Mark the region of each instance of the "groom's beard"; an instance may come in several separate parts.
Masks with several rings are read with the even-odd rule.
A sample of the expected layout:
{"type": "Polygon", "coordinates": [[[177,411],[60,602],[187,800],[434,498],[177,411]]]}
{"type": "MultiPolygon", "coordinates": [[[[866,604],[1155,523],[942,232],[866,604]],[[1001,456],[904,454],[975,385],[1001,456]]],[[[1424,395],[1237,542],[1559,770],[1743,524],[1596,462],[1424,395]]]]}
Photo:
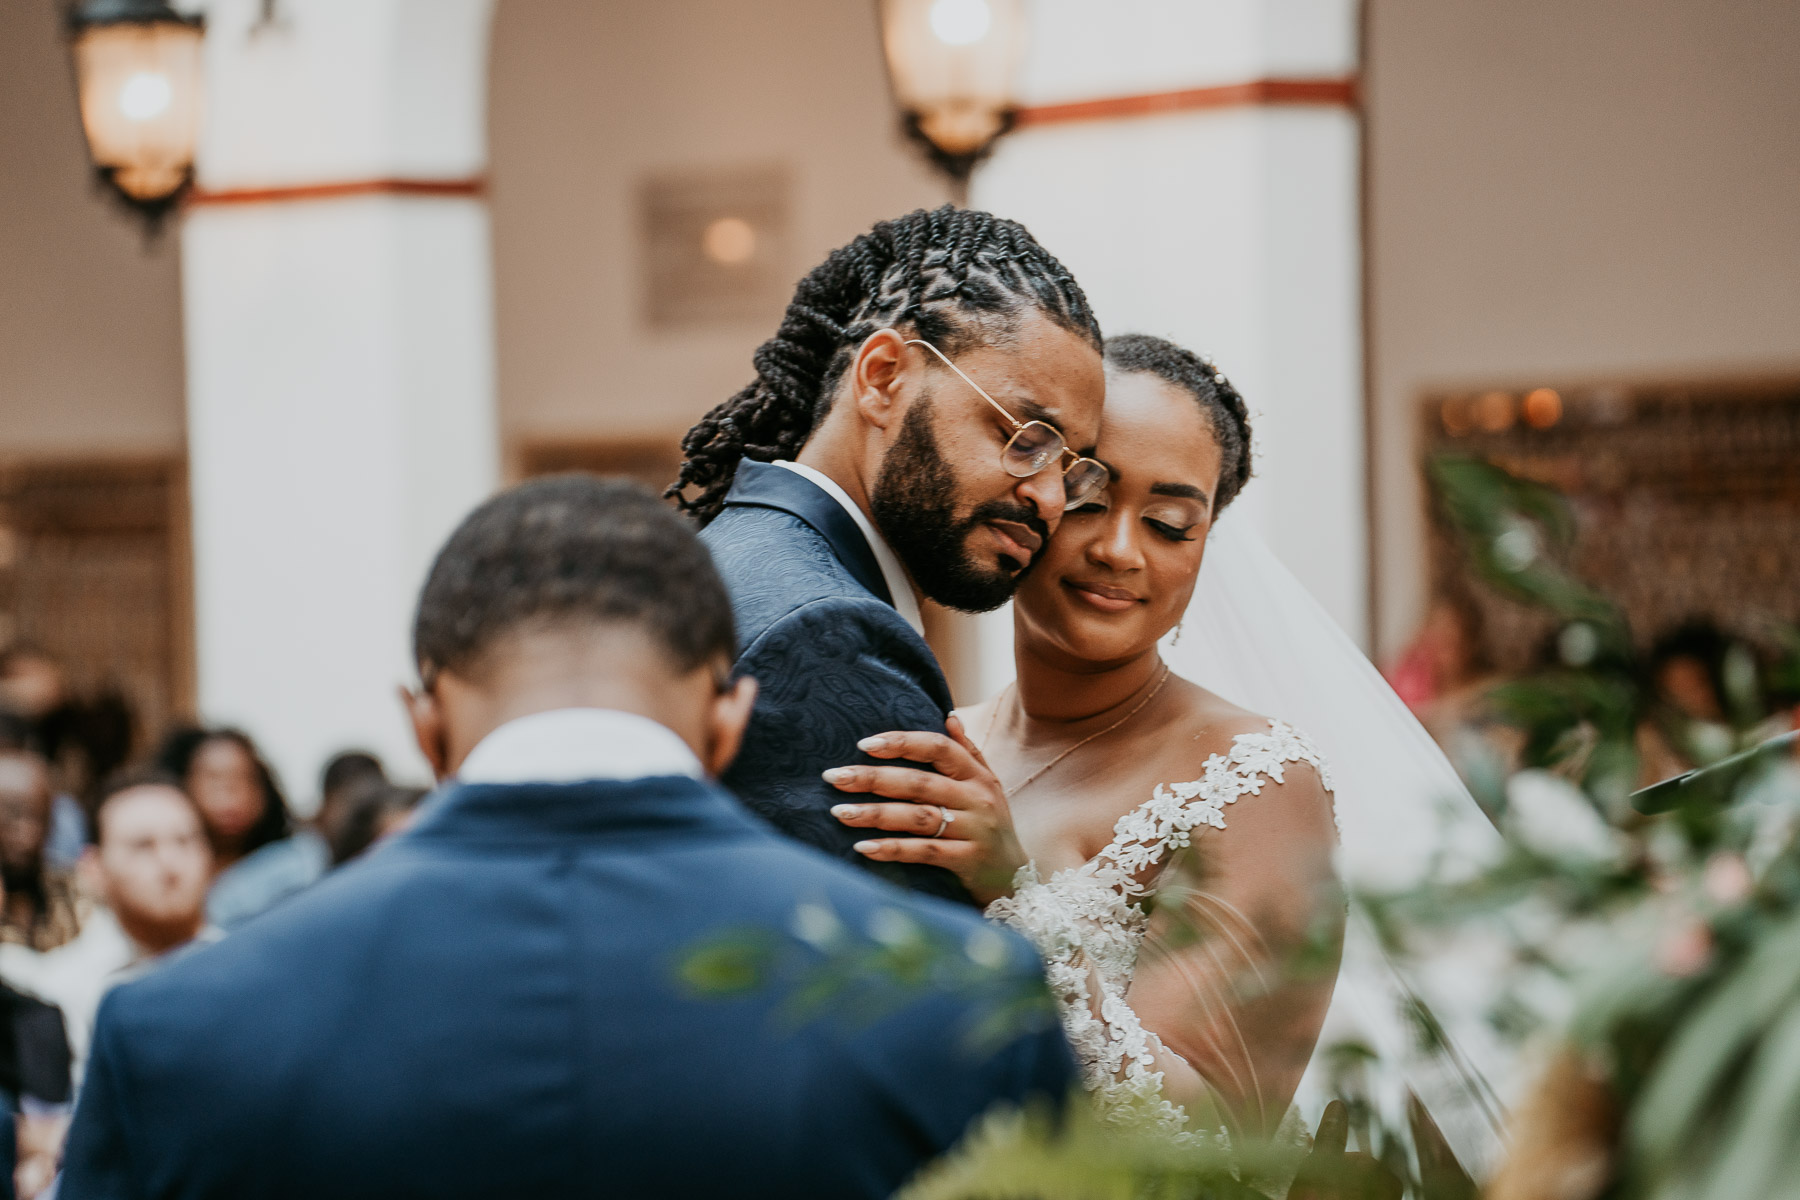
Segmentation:
{"type": "Polygon", "coordinates": [[[909,408],[896,441],[884,459],[869,501],[874,522],[923,593],[938,604],[965,612],[984,612],[997,608],[1011,598],[1026,571],[1008,571],[997,562],[982,565],[967,550],[968,535],[990,520],[1013,521],[1030,527],[1041,536],[1040,556],[1049,538],[1049,529],[1030,506],[1002,500],[990,501],[959,522],[955,512],[956,484],[954,472],[938,450],[930,418],[928,397],[922,397],[909,408]]]}

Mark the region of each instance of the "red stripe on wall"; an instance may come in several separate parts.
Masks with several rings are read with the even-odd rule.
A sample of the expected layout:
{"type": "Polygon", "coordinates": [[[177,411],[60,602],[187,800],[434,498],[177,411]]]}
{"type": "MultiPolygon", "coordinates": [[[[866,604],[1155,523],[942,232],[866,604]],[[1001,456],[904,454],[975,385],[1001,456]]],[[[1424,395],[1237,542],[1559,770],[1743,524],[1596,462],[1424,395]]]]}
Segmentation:
{"type": "Polygon", "coordinates": [[[234,205],[294,202],[374,195],[445,197],[481,197],[486,191],[486,178],[474,177],[454,180],[378,179],[246,189],[231,189],[212,191],[195,189],[186,199],[188,205],[234,205]]]}
{"type": "Polygon", "coordinates": [[[1354,77],[1323,79],[1264,79],[1224,85],[1022,108],[1015,115],[1015,129],[1087,121],[1131,118],[1218,108],[1293,105],[1355,108],[1358,103],[1358,84],[1354,77]]]}

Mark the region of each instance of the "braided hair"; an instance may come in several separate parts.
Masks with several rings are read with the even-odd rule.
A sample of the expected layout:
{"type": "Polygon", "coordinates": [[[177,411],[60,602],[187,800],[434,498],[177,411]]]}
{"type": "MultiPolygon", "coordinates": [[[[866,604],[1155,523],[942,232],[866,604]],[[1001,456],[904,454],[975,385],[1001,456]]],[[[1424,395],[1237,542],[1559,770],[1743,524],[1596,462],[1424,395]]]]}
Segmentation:
{"type": "Polygon", "coordinates": [[[1238,494],[1252,475],[1251,452],[1252,438],[1247,405],[1240,393],[1210,361],[1166,339],[1142,334],[1127,334],[1108,338],[1103,346],[1107,367],[1120,371],[1149,373],[1192,394],[1206,416],[1221,450],[1221,467],[1214,512],[1222,511],[1238,494]]]}
{"type": "Polygon", "coordinates": [[[884,221],[834,252],[799,283],[776,335],[762,344],[752,356],[757,379],[711,411],[684,436],[681,474],[665,493],[704,525],[719,513],[741,460],[768,461],[794,458],[830,408],[836,385],[860,345],[880,328],[905,328],[951,355],[1011,325],[1020,312],[1033,308],[1100,350],[1103,339],[1085,296],[1072,275],[1017,222],[948,205],[884,221]]]}

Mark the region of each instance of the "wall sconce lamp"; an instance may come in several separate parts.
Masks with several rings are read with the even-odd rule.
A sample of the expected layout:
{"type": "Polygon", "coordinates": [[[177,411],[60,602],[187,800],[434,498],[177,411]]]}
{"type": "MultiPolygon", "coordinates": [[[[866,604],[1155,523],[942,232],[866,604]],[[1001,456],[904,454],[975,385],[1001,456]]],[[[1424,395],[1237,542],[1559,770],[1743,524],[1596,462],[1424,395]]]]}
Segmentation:
{"type": "Polygon", "coordinates": [[[100,178],[155,229],[191,183],[201,115],[203,18],[179,13],[164,0],[80,0],[68,11],[68,28],[83,125],[91,159],[100,178]]]}
{"type": "Polygon", "coordinates": [[[1011,126],[1016,108],[1015,85],[1024,49],[1026,23],[1022,0],[880,0],[883,40],[890,81],[908,134],[921,143],[930,159],[951,177],[963,201],[972,170],[1011,126]]]}

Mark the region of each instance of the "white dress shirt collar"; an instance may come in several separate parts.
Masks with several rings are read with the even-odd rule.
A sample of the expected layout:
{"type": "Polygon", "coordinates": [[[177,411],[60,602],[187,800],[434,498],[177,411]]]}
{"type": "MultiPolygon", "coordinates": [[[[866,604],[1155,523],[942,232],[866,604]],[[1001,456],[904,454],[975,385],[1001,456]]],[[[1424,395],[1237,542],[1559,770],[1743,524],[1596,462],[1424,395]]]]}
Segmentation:
{"type": "Polygon", "coordinates": [[[535,713],[512,720],[493,730],[472,749],[455,775],[459,782],[486,784],[563,783],[602,780],[623,780],[676,775],[703,779],[703,767],[684,741],[672,731],[647,717],[623,711],[593,708],[568,708],[535,713]]]}
{"type": "Polygon", "coordinates": [[[875,557],[893,601],[893,606],[914,630],[924,637],[924,629],[920,607],[909,577],[892,550],[873,525],[870,519],[837,482],[815,468],[789,460],[777,460],[773,464],[801,475],[816,484],[837,502],[857,524],[875,557]]]}

